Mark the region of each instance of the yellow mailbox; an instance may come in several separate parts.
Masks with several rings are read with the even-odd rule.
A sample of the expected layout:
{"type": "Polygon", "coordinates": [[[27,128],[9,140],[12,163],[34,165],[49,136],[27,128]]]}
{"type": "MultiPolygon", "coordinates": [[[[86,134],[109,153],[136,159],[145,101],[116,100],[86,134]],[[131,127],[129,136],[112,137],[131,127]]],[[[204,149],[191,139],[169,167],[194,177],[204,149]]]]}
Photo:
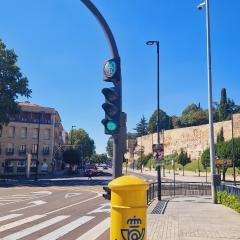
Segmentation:
{"type": "Polygon", "coordinates": [[[148,188],[148,184],[140,178],[133,176],[122,176],[110,182],[108,186],[111,190],[111,212],[110,235],[110,240],[146,240],[146,226],[147,196],[146,191],[148,188]]]}

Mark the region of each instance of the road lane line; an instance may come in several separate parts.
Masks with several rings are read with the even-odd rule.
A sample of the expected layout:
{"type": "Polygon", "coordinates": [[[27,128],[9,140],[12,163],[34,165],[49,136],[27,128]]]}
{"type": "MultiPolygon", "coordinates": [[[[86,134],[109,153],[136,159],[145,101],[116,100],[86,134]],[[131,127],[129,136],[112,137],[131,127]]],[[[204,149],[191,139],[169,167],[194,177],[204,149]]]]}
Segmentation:
{"type": "Polygon", "coordinates": [[[83,200],[83,201],[72,204],[58,209],[45,213],[44,214],[48,215],[53,213],[58,212],[71,207],[87,202],[97,198],[102,197],[103,196],[99,193],[97,193],[97,196],[83,200]]]}
{"type": "Polygon", "coordinates": [[[19,217],[17,216],[21,216],[24,214],[12,214],[8,215],[5,216],[1,217],[0,218],[0,222],[14,218],[19,217]]]}
{"type": "Polygon", "coordinates": [[[75,240],[84,240],[88,239],[95,240],[108,229],[109,229],[110,225],[110,219],[109,217],[107,218],[90,230],[75,240]]]}
{"type": "Polygon", "coordinates": [[[12,229],[13,228],[24,224],[27,223],[34,221],[41,218],[45,217],[47,215],[33,215],[33,216],[19,220],[16,221],[2,226],[0,226],[0,232],[2,232],[6,230],[12,229]]]}
{"type": "Polygon", "coordinates": [[[58,222],[62,221],[70,216],[68,215],[60,215],[62,216],[58,216],[43,222],[33,226],[20,231],[13,234],[7,236],[3,238],[0,239],[2,240],[17,240],[24,237],[29,235],[40,230],[50,226],[58,222]]]}
{"type": "Polygon", "coordinates": [[[81,217],[58,229],[52,232],[37,239],[38,240],[55,240],[61,237],[77,228],[82,225],[88,222],[94,218],[96,218],[93,216],[85,216],[81,217]]]}

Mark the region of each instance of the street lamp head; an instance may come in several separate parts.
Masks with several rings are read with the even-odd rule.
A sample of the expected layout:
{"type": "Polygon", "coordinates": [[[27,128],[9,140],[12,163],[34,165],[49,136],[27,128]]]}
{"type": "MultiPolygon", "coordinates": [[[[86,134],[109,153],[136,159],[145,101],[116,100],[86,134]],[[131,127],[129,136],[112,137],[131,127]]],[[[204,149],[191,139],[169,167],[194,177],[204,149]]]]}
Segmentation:
{"type": "Polygon", "coordinates": [[[201,9],[205,6],[206,2],[205,1],[201,3],[197,6],[198,10],[203,10],[201,9]]]}
{"type": "Polygon", "coordinates": [[[146,44],[148,45],[152,45],[157,41],[154,41],[150,40],[152,41],[147,41],[146,44]]]}

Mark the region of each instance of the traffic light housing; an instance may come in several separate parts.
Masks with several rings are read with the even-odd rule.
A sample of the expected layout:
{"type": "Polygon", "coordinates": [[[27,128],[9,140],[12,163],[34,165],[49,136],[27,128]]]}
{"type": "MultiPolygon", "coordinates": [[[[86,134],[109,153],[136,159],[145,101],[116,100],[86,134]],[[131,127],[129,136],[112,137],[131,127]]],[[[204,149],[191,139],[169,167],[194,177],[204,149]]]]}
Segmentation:
{"type": "Polygon", "coordinates": [[[115,59],[111,59],[105,62],[104,65],[104,81],[111,82],[115,85],[114,86],[109,88],[106,88],[102,89],[102,92],[105,97],[105,102],[102,106],[105,112],[105,117],[102,121],[103,126],[104,124],[105,130],[105,134],[112,135],[118,134],[120,130],[120,125],[121,119],[120,121],[121,113],[121,85],[120,64],[120,60],[121,59],[117,58],[115,59]]]}

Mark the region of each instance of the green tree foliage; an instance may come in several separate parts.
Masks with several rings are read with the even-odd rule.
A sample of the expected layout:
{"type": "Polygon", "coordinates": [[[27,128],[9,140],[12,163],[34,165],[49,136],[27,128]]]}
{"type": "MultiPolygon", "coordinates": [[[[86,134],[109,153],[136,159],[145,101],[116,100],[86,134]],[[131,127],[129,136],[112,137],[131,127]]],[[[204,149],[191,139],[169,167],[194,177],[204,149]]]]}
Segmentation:
{"type": "Polygon", "coordinates": [[[79,151],[76,150],[71,148],[72,149],[69,149],[63,152],[63,158],[64,162],[70,164],[71,167],[75,166],[73,165],[78,165],[80,162],[80,156],[79,151]]]}
{"type": "Polygon", "coordinates": [[[227,95],[226,90],[224,87],[221,91],[221,97],[219,107],[218,109],[219,113],[219,120],[222,121],[226,120],[228,117],[229,111],[228,106],[227,95]]]}
{"type": "MultiPolygon", "coordinates": [[[[234,155],[233,153],[232,140],[231,140],[224,142],[220,142],[216,144],[215,145],[215,154],[216,158],[223,159],[233,159],[233,155],[234,156],[235,162],[235,166],[239,168],[240,170],[240,138],[235,138],[234,141],[234,155]]],[[[204,160],[209,167],[210,165],[210,153],[209,148],[202,153],[201,160],[203,161],[204,158],[204,160]]],[[[225,174],[227,170],[227,167],[224,167],[223,170],[223,180],[225,180],[225,174]]],[[[201,163],[203,164],[203,162],[201,163]]]]}
{"type": "Polygon", "coordinates": [[[240,106],[235,104],[235,102],[227,97],[227,92],[225,88],[224,87],[221,91],[221,97],[220,102],[217,106],[218,117],[219,121],[223,121],[228,120],[231,118],[231,114],[238,113],[240,112],[240,106]]]}
{"type": "Polygon", "coordinates": [[[114,157],[113,156],[113,138],[111,137],[110,136],[107,142],[106,150],[107,154],[109,157],[110,158],[114,157]]]}
{"type": "Polygon", "coordinates": [[[147,126],[148,124],[146,119],[143,115],[142,118],[141,117],[139,124],[138,122],[135,129],[134,129],[136,132],[138,137],[145,135],[148,133],[147,130],[147,126]]]}
{"type": "Polygon", "coordinates": [[[93,154],[90,159],[90,162],[96,164],[108,163],[109,162],[109,158],[108,158],[107,154],[103,154],[105,153],[101,154],[93,154]]]}
{"type": "Polygon", "coordinates": [[[201,162],[205,170],[207,167],[210,167],[210,149],[209,148],[207,149],[202,153],[201,158],[201,162]]]}
{"type": "Polygon", "coordinates": [[[174,116],[171,116],[171,122],[170,129],[171,129],[174,128],[172,129],[180,128],[181,124],[180,120],[176,115],[172,115],[174,116]]]}
{"type": "Polygon", "coordinates": [[[174,153],[164,156],[164,161],[165,165],[169,165],[172,164],[172,160],[176,162],[178,160],[178,156],[177,152],[174,152],[174,153]]]}
{"type": "Polygon", "coordinates": [[[28,87],[28,79],[22,75],[20,69],[17,65],[17,56],[14,51],[6,48],[6,46],[0,38],[0,128],[3,124],[7,124],[9,121],[9,115],[19,113],[20,109],[16,101],[20,95],[21,96],[30,97],[31,91],[28,87]]]}
{"type": "MultiPolygon", "coordinates": [[[[160,130],[163,129],[168,130],[166,129],[170,129],[172,125],[171,124],[171,119],[165,112],[160,109],[159,116],[160,114],[160,130]]],[[[157,131],[157,109],[152,115],[149,120],[148,126],[147,129],[149,133],[156,133],[157,131]]]]}
{"type": "Polygon", "coordinates": [[[198,125],[207,124],[208,122],[208,111],[201,108],[199,104],[198,106],[195,104],[191,104],[182,112],[182,116],[179,119],[181,128],[182,127],[196,126],[198,125]]]}
{"type": "Polygon", "coordinates": [[[220,142],[224,142],[224,137],[223,128],[221,128],[219,133],[217,135],[217,142],[219,143],[220,142]]]}
{"type": "Polygon", "coordinates": [[[137,160],[138,167],[141,167],[141,164],[143,166],[147,166],[149,160],[152,159],[152,154],[147,154],[149,155],[142,154],[142,156],[140,156],[137,160]]]}
{"type": "Polygon", "coordinates": [[[186,165],[191,162],[190,156],[189,158],[186,151],[185,153],[182,148],[181,151],[177,158],[178,163],[183,166],[183,177],[184,175],[184,169],[185,165],[186,165]]]}
{"type": "Polygon", "coordinates": [[[78,146],[77,147],[77,148],[83,160],[90,158],[95,152],[95,145],[94,140],[90,138],[87,132],[83,129],[79,128],[80,129],[72,129],[69,134],[71,136],[73,144],[78,146]]]}

